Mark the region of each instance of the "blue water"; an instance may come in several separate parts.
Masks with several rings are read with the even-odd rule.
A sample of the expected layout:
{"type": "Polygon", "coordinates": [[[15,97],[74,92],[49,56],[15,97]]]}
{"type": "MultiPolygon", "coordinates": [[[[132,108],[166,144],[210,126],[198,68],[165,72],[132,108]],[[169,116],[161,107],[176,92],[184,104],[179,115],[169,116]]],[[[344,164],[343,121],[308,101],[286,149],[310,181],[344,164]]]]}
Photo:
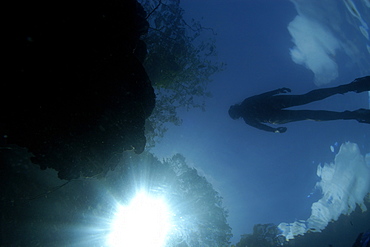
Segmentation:
{"type": "MultiPolygon", "coordinates": [[[[312,204],[322,198],[322,191],[316,187],[318,166],[333,163],[341,145],[347,142],[356,143],[363,157],[370,152],[370,125],[351,120],[322,121],[302,121],[284,124],[288,131],[280,134],[262,131],[246,124],[243,120],[232,120],[228,114],[229,107],[251,96],[284,87],[290,88],[293,94],[303,94],[312,90],[349,83],[356,78],[370,75],[370,4],[368,0],[297,0],[285,1],[263,0],[183,0],[180,4],[184,11],[184,19],[189,24],[194,17],[206,30],[194,42],[214,39],[217,55],[213,60],[227,64],[224,70],[212,75],[208,88],[212,96],[198,99],[205,102],[205,109],[181,107],[175,109],[182,125],[167,124],[167,131],[147,153],[138,155],[131,151],[115,153],[123,162],[105,167],[104,175],[85,176],[68,181],[59,179],[57,171],[49,168],[44,170],[30,162],[31,153],[24,147],[0,144],[0,157],[10,165],[1,171],[1,225],[0,246],[109,246],[106,240],[119,209],[128,208],[138,192],[145,190],[165,201],[172,207],[167,216],[173,220],[168,238],[174,246],[218,246],[209,243],[222,236],[222,241],[238,246],[279,246],[288,244],[277,227],[281,222],[299,222],[306,226],[305,221],[310,217],[312,204]]],[[[359,206],[355,205],[350,215],[342,215],[330,222],[323,232],[309,233],[291,240],[290,244],[296,246],[339,247],[352,246],[359,234],[370,229],[370,211],[362,212],[359,206]]],[[[352,93],[335,95],[324,100],[297,107],[302,109],[340,111],[370,108],[370,92],[352,93]]],[[[157,0],[141,0],[149,5],[148,13],[157,7],[157,0]]],[[[157,102],[170,94],[156,88],[157,102]]],[[[134,240],[133,246],[150,235],[141,233],[134,240]]],[[[41,33],[32,37],[24,36],[31,43],[43,37],[41,33]]],[[[67,145],[62,148],[78,155],[79,151],[67,145]]],[[[178,1],[162,0],[167,8],[178,1]]],[[[63,153],[55,152],[55,159],[64,159],[63,153]]],[[[364,199],[365,206],[370,207],[369,193],[364,199]]],[[[86,148],[90,153],[99,154],[100,150],[86,148]]],[[[329,197],[328,204],[335,204],[335,197],[329,197]]],[[[99,16],[99,20],[105,23],[107,15],[99,16]]],[[[176,65],[171,62],[167,65],[176,71],[176,65]]],[[[140,230],[145,229],[144,225],[134,226],[140,230]]],[[[111,52],[110,47],[104,47],[104,51],[111,52]]],[[[100,126],[100,134],[107,130],[100,126]]],[[[105,165],[99,164],[90,171],[105,165]]],[[[68,140],[76,137],[67,135],[68,140]]],[[[72,168],[79,165],[72,162],[72,168]]]]}

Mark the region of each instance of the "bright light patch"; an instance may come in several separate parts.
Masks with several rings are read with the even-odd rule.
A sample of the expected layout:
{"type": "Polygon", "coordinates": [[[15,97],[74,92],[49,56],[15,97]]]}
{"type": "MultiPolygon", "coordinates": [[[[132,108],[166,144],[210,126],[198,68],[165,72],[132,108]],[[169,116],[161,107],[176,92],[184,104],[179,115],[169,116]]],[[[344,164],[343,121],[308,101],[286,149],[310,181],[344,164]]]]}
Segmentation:
{"type": "Polygon", "coordinates": [[[108,238],[108,243],[110,247],[142,247],[146,246],[157,247],[161,247],[165,245],[167,235],[170,229],[170,212],[164,200],[152,197],[145,193],[139,193],[128,206],[120,206],[111,227],[112,231],[108,238]]]}

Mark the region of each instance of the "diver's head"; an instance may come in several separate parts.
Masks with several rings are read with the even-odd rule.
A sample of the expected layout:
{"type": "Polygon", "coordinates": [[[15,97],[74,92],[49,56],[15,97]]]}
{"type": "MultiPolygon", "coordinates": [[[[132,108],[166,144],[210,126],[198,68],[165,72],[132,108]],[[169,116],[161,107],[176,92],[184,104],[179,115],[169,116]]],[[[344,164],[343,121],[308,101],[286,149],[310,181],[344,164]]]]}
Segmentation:
{"type": "Polygon", "coordinates": [[[230,107],[228,112],[230,117],[235,120],[241,117],[241,108],[240,104],[236,104],[231,106],[230,107]]]}

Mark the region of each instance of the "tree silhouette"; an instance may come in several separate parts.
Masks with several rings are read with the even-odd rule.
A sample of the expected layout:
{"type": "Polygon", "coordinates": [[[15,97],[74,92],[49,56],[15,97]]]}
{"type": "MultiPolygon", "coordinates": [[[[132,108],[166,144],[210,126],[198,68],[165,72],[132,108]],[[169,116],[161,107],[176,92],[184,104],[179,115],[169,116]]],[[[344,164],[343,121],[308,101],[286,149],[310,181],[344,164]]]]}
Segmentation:
{"type": "MultiPolygon", "coordinates": [[[[179,126],[182,120],[178,117],[177,110],[180,106],[188,110],[192,108],[198,108],[205,109],[205,98],[211,96],[207,88],[213,74],[224,69],[225,64],[216,61],[217,54],[215,43],[215,34],[213,29],[203,27],[199,22],[192,19],[189,25],[184,19],[184,11],[180,6],[180,1],[176,0],[144,0],[140,2],[148,13],[146,18],[150,25],[148,33],[143,39],[146,43],[148,52],[144,62],[144,66],[156,90],[157,99],[156,106],[148,124],[147,129],[154,133],[154,136],[161,137],[167,128],[163,124],[169,122],[179,126]]],[[[149,135],[149,142],[151,135],[149,135]]]]}
{"type": "Polygon", "coordinates": [[[184,156],[177,154],[172,157],[161,162],[149,152],[144,152],[142,155],[126,157],[125,164],[130,163],[130,167],[122,167],[125,171],[116,171],[113,173],[123,177],[115,181],[124,181],[125,185],[119,187],[118,195],[133,195],[138,189],[138,185],[148,191],[152,194],[160,196],[164,196],[169,203],[173,214],[172,222],[174,226],[169,237],[168,246],[229,246],[229,241],[232,236],[230,227],[227,222],[228,213],[222,204],[222,198],[205,177],[200,176],[195,168],[189,167],[186,163],[184,156]]]}

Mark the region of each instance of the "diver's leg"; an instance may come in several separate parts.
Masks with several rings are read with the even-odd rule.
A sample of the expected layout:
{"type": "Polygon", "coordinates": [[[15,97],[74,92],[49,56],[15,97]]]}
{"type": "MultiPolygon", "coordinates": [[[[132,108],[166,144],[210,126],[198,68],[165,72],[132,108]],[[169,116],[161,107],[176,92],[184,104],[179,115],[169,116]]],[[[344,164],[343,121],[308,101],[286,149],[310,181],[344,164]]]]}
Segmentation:
{"type": "Polygon", "coordinates": [[[367,77],[357,78],[352,82],[348,84],[342,85],[336,86],[338,87],[325,88],[313,90],[305,94],[301,95],[278,95],[271,97],[277,107],[275,108],[284,108],[301,105],[321,100],[336,94],[343,94],[352,91],[358,93],[366,91],[370,91],[370,76],[365,76],[367,77]]]}
{"type": "Polygon", "coordinates": [[[320,121],[341,120],[348,120],[352,119],[364,123],[370,123],[370,110],[366,109],[361,109],[354,111],[349,111],[339,112],[319,110],[282,110],[279,117],[280,121],[275,122],[284,123],[297,121],[308,120],[320,121]]]}

